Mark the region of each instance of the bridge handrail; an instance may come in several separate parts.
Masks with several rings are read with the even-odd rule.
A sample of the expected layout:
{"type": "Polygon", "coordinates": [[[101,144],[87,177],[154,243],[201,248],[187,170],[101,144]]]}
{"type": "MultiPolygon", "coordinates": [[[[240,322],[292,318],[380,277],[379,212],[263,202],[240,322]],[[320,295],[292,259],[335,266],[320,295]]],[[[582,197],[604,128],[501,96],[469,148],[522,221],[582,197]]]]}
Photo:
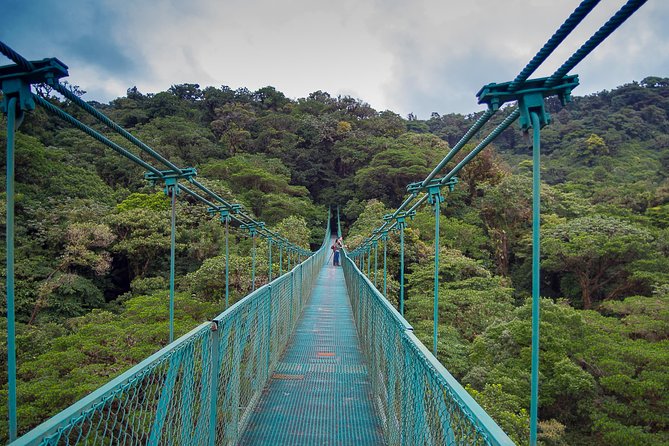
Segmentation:
{"type": "Polygon", "coordinates": [[[360,340],[370,371],[372,390],[388,444],[457,444],[499,446],[511,446],[513,442],[413,333],[412,327],[374,286],[370,280],[360,271],[353,260],[344,251],[343,260],[343,270],[360,340]]]}
{"type": "Polygon", "coordinates": [[[210,322],[205,322],[200,325],[115,378],[30,431],[10,444],[15,445],[29,445],[36,444],[43,439],[47,440],[46,444],[52,444],[53,436],[62,433],[68,424],[76,423],[80,419],[85,416],[92,410],[96,410],[100,404],[104,404],[119,393],[131,387],[147,375],[170,359],[170,357],[179,353],[197,338],[209,332],[210,322]]]}
{"type": "Polygon", "coordinates": [[[211,320],[200,325],[16,440],[10,445],[73,444],[96,442],[156,444],[166,437],[180,437],[182,444],[217,444],[217,439],[234,443],[243,429],[293,330],[327,254],[330,236],[329,220],[322,246],[311,256],[286,273],[252,292],[211,320]]]}

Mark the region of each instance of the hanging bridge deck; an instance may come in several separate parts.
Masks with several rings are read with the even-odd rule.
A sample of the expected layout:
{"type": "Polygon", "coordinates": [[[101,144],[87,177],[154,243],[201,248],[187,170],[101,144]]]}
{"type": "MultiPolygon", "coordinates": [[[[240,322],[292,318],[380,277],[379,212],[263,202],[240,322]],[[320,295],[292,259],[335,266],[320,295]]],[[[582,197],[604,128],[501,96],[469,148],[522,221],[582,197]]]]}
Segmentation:
{"type": "Polygon", "coordinates": [[[333,267],[330,262],[322,268],[307,305],[267,387],[241,438],[240,445],[372,445],[383,444],[382,428],[373,404],[368,370],[362,355],[341,267],[333,267]]]}

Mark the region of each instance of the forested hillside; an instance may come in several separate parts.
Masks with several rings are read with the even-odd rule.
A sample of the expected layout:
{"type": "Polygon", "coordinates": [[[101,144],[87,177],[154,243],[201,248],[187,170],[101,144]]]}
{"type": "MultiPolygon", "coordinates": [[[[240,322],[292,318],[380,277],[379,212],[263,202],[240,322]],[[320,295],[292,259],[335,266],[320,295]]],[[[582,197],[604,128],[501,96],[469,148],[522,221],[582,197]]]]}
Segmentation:
{"type": "MultiPolygon", "coordinates": [[[[542,130],[542,292],[540,419],[540,439],[548,445],[661,445],[669,443],[669,249],[669,119],[669,80],[649,77],[643,81],[575,100],[565,108],[549,100],[553,123],[542,130]]],[[[511,128],[461,173],[459,186],[447,196],[441,218],[439,358],[515,441],[525,445],[528,437],[530,381],[531,289],[531,146],[526,136],[511,128]]],[[[432,345],[433,210],[420,211],[406,229],[408,267],[406,316],[425,345],[432,345]]],[[[478,116],[434,115],[427,121],[411,120],[406,124],[414,131],[435,134],[453,146],[478,116]]],[[[396,202],[377,192],[378,201],[368,202],[349,235],[348,243],[354,247],[378,225],[396,202]]],[[[389,249],[394,255],[391,271],[397,271],[397,240],[390,240],[389,249]]],[[[396,303],[396,282],[389,297],[396,303]]],[[[357,203],[346,211],[358,212],[357,203]]]]}
{"type": "MultiPolygon", "coordinates": [[[[553,123],[542,131],[543,169],[542,315],[541,438],[545,445],[660,445],[669,442],[669,245],[669,78],[651,78],[575,100],[565,108],[549,100],[553,123]]],[[[78,399],[167,343],[168,337],[169,199],[143,179],[144,171],[39,108],[25,119],[17,144],[17,229],[16,252],[20,428],[23,432],[78,399]]],[[[354,247],[402,201],[407,183],[424,178],[478,116],[434,113],[428,121],[375,110],[360,100],[317,92],[293,101],[272,87],[251,91],[183,84],[156,94],[144,94],[131,87],[124,98],[95,106],[178,165],[197,167],[199,179],[226,199],[243,204],[251,213],[302,246],[315,248],[322,239],[329,205],[340,205],[349,247],[354,247]]],[[[526,443],[529,422],[530,268],[530,151],[525,135],[511,128],[461,173],[457,188],[447,196],[441,219],[440,359],[519,445],[526,443]]],[[[201,206],[182,196],[177,202],[177,297],[176,328],[178,336],[224,309],[224,226],[201,206]]],[[[431,340],[432,271],[434,215],[426,208],[407,226],[407,317],[424,343],[431,340]]],[[[230,266],[232,302],[250,292],[251,242],[243,232],[232,229],[230,266]]],[[[397,304],[398,241],[391,237],[389,300],[397,304]]],[[[258,243],[258,278],[268,280],[267,244],[258,243]]],[[[93,127],[98,125],[44,89],[41,93],[93,127]]],[[[1,368],[0,416],[6,418],[6,370],[1,368]]]]}

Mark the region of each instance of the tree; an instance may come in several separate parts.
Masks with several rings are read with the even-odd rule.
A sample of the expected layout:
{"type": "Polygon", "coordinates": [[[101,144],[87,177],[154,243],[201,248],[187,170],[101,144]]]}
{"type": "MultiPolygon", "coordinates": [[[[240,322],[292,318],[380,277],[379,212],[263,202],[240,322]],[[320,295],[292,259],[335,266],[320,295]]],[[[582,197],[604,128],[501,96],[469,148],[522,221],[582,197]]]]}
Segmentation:
{"type": "Polygon", "coordinates": [[[389,148],[376,154],[367,167],[358,170],[355,176],[355,184],[359,189],[358,193],[361,197],[372,198],[378,198],[392,205],[398,205],[401,201],[406,192],[406,185],[411,182],[419,181],[429,174],[434,166],[448,152],[448,145],[432,135],[404,134],[401,138],[390,144],[389,148]]]}
{"type": "MultiPolygon", "coordinates": [[[[581,313],[563,302],[554,303],[548,299],[541,299],[541,338],[540,366],[541,389],[539,400],[542,419],[555,419],[560,423],[576,430],[588,425],[587,415],[597,390],[595,379],[575,359],[582,355],[586,347],[584,338],[587,333],[587,327],[581,313]]],[[[510,395],[509,400],[516,400],[515,410],[508,407],[511,412],[520,413],[521,409],[529,410],[531,350],[531,302],[529,298],[522,306],[517,308],[504,319],[488,326],[484,333],[474,339],[469,356],[469,369],[462,381],[480,391],[491,385],[497,385],[510,395]]]]}
{"type": "Polygon", "coordinates": [[[140,128],[138,136],[151,147],[160,148],[159,152],[177,164],[193,166],[215,156],[220,155],[221,149],[214,144],[215,139],[214,135],[210,130],[200,126],[196,123],[189,119],[177,116],[158,117],[140,128]]]}
{"type": "Polygon", "coordinates": [[[652,237],[648,231],[630,223],[616,218],[597,215],[575,219],[546,229],[542,243],[542,252],[546,259],[541,263],[547,270],[560,273],[568,273],[575,276],[581,293],[581,303],[585,309],[591,308],[594,300],[609,299],[622,296],[631,291],[639,289],[640,284],[630,278],[632,273],[630,268],[635,261],[650,255],[653,250],[652,237]]]}
{"type": "Polygon", "coordinates": [[[241,130],[248,130],[253,123],[257,118],[256,114],[251,105],[237,102],[224,103],[220,108],[215,109],[215,119],[211,122],[210,126],[215,136],[221,138],[225,132],[234,127],[241,130]]]}
{"type": "Polygon", "coordinates": [[[465,388],[492,418],[496,421],[508,436],[517,444],[524,444],[529,436],[529,412],[523,407],[521,399],[504,391],[501,384],[486,384],[482,390],[478,390],[467,384],[465,388]]]}
{"type": "Polygon", "coordinates": [[[399,137],[407,131],[407,126],[406,121],[402,119],[402,117],[391,111],[387,110],[381,112],[376,115],[364,120],[359,123],[360,127],[375,136],[389,137],[394,138],[399,137]]]}
{"type": "Polygon", "coordinates": [[[28,323],[33,324],[41,310],[48,308],[56,315],[63,315],[69,317],[81,315],[86,311],[100,306],[104,301],[102,294],[91,282],[76,273],[84,273],[88,270],[99,276],[103,275],[108,272],[111,266],[111,254],[106,250],[115,238],[108,226],[102,224],[86,223],[75,223],[68,227],[66,234],[67,243],[60,263],[41,284],[38,290],[38,297],[28,323]]]}
{"type": "MultiPolygon", "coordinates": [[[[110,248],[112,252],[124,257],[131,270],[130,280],[139,276],[145,277],[149,271],[151,266],[164,260],[169,252],[170,246],[170,220],[168,208],[157,211],[155,206],[163,206],[164,201],[156,201],[156,195],[134,194],[127,200],[118,205],[118,211],[105,219],[105,223],[109,225],[117,236],[117,240],[110,248]]],[[[177,249],[182,249],[183,245],[177,242],[177,249]]],[[[178,200],[176,206],[181,206],[178,200]]]]}
{"type": "MultiPolygon", "coordinates": [[[[443,248],[440,251],[439,276],[439,328],[438,357],[455,377],[462,377],[469,368],[466,354],[470,343],[488,327],[496,322],[506,320],[513,311],[513,295],[507,279],[492,276],[478,261],[464,256],[459,250],[443,248]],[[446,337],[440,336],[443,331],[446,337]]],[[[412,263],[407,279],[407,296],[406,317],[414,325],[418,337],[428,345],[432,342],[433,296],[432,288],[434,269],[433,261],[412,263]]]]}
{"type": "Polygon", "coordinates": [[[531,184],[530,179],[519,175],[511,175],[504,177],[496,186],[486,188],[483,196],[477,203],[481,211],[481,217],[485,223],[491,240],[498,273],[502,275],[508,275],[512,258],[512,248],[518,241],[529,227],[531,212],[531,184]]]}
{"type": "Polygon", "coordinates": [[[372,199],[360,204],[363,208],[359,216],[349,230],[346,243],[349,249],[354,249],[362,243],[363,239],[371,234],[371,232],[382,224],[384,215],[389,212],[385,205],[379,200],[372,199]]]}
{"type": "Polygon", "coordinates": [[[193,102],[200,100],[202,98],[203,94],[199,87],[199,84],[194,84],[186,83],[182,84],[173,85],[167,90],[172,94],[181,99],[186,101],[193,102]]]}
{"type": "Polygon", "coordinates": [[[641,86],[648,88],[654,88],[669,87],[669,78],[665,78],[654,76],[650,76],[643,79],[640,83],[641,86]]]}
{"type": "MultiPolygon", "coordinates": [[[[493,148],[489,146],[481,152],[466,165],[458,174],[458,178],[463,187],[465,187],[468,193],[468,202],[470,205],[474,198],[479,192],[484,184],[493,186],[499,183],[508,173],[508,168],[493,148]]],[[[469,150],[466,148],[457,154],[453,162],[460,162],[473,147],[469,147],[469,150]]]]}
{"type": "Polygon", "coordinates": [[[602,444],[618,446],[631,445],[663,445],[669,443],[669,418],[669,395],[666,391],[669,380],[669,334],[666,329],[669,322],[669,296],[666,289],[659,289],[652,297],[632,296],[621,302],[607,302],[602,305],[608,317],[591,311],[583,313],[588,328],[584,341],[587,348],[580,356],[583,366],[596,377],[599,387],[599,397],[593,399],[590,414],[594,436],[602,444]]]}
{"type": "Polygon", "coordinates": [[[584,139],[577,151],[577,156],[585,165],[590,166],[596,165],[601,157],[609,155],[609,150],[606,143],[602,137],[593,133],[584,139]]]}
{"type": "Polygon", "coordinates": [[[284,236],[293,244],[305,249],[309,249],[310,231],[305,218],[294,215],[291,215],[281,220],[274,228],[275,231],[284,236]]]}
{"type": "Polygon", "coordinates": [[[210,86],[202,90],[202,99],[200,103],[204,110],[204,123],[208,125],[215,119],[216,112],[215,110],[230,102],[234,101],[234,91],[227,86],[221,86],[220,89],[210,86]]]}
{"type": "Polygon", "coordinates": [[[267,86],[260,89],[253,93],[253,97],[255,101],[259,102],[263,108],[267,109],[278,110],[290,102],[285,96],[282,92],[278,91],[272,86],[267,86]]]}

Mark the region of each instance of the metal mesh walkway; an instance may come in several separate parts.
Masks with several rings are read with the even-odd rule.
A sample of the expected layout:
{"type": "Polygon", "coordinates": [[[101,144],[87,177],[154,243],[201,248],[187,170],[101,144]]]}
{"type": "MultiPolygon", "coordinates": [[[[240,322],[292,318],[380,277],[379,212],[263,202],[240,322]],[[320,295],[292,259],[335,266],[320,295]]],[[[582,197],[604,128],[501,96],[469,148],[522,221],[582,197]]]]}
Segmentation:
{"type": "Polygon", "coordinates": [[[323,267],[313,290],[310,302],[306,308],[288,345],[240,441],[244,445],[372,445],[383,444],[382,428],[373,404],[367,367],[362,355],[341,267],[334,267],[330,264],[323,267]]]}

